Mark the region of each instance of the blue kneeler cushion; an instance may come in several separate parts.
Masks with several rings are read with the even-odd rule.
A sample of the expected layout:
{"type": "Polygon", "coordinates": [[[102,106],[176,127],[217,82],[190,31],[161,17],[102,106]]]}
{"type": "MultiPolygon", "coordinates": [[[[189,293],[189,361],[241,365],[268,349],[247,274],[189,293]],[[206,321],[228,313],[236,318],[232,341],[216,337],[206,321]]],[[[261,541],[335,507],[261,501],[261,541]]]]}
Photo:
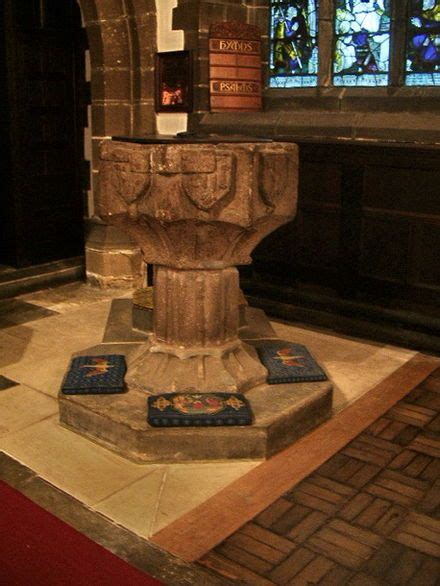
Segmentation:
{"type": "Polygon", "coordinates": [[[124,378],[126,371],[126,365],[125,356],[121,355],[102,355],[98,356],[80,356],[73,359],[62,384],[61,390],[63,394],[71,395],[80,394],[107,394],[120,393],[124,392],[124,378]]]}
{"type": "Polygon", "coordinates": [[[281,340],[274,341],[266,341],[255,344],[260,360],[268,370],[267,383],[274,384],[300,382],[325,381],[328,377],[312,356],[305,346],[281,340]]]}
{"type": "Polygon", "coordinates": [[[148,397],[148,423],[153,427],[204,426],[214,426],[251,425],[253,417],[249,402],[242,394],[230,393],[201,393],[183,392],[181,393],[166,393],[148,397]]]}

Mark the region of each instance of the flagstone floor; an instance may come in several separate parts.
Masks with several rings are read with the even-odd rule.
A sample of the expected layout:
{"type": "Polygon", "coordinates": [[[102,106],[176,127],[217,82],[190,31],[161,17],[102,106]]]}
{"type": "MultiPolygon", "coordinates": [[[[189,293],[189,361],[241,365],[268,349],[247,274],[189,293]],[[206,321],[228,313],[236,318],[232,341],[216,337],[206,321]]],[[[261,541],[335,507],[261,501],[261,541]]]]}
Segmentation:
{"type": "MultiPolygon", "coordinates": [[[[158,534],[235,484],[261,465],[261,461],[234,461],[159,465],[137,464],[123,458],[58,425],[57,393],[72,354],[102,342],[106,333],[112,300],[131,297],[128,291],[101,291],[78,282],[0,302],[0,451],[25,466],[40,478],[69,495],[93,511],[144,539],[153,539],[158,534]]],[[[405,366],[409,369],[418,352],[384,344],[338,335],[330,331],[312,329],[303,325],[274,322],[273,326],[280,337],[306,345],[318,361],[327,371],[334,384],[334,419],[405,366]]],[[[223,575],[220,583],[230,583],[223,575]]],[[[158,542],[161,548],[167,549],[162,540],[158,542]]],[[[273,496],[275,501],[283,491],[273,496]]],[[[434,369],[434,362],[428,367],[434,369]]],[[[373,419],[383,414],[373,415],[373,419]]]]}

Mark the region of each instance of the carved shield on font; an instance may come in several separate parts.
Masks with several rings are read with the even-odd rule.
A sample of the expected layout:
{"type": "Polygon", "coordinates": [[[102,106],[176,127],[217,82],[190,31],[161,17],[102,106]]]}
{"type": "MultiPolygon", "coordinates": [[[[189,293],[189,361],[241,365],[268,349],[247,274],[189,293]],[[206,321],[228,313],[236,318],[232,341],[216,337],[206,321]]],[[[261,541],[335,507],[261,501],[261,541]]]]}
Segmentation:
{"type": "Polygon", "coordinates": [[[228,153],[216,153],[216,167],[214,172],[210,173],[187,173],[182,175],[182,187],[185,194],[192,202],[195,206],[204,211],[208,211],[217,203],[230,193],[235,181],[235,155],[228,153]]]}
{"type": "Polygon", "coordinates": [[[151,173],[141,173],[130,171],[130,168],[128,164],[114,164],[111,169],[112,175],[111,182],[113,188],[121,200],[129,205],[147,196],[151,186],[151,173]]]}
{"type": "Polygon", "coordinates": [[[259,188],[261,196],[266,205],[274,208],[277,204],[290,189],[294,194],[296,189],[294,170],[292,167],[292,158],[287,154],[283,152],[264,152],[259,154],[259,163],[258,172],[259,188]]]}

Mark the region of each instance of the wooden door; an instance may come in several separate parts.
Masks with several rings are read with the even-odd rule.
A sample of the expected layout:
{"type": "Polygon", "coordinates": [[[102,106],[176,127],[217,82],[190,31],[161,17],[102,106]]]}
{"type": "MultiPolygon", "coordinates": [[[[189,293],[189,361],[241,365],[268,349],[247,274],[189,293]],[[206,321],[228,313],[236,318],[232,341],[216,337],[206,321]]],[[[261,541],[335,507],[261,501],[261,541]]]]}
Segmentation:
{"type": "Polygon", "coordinates": [[[86,105],[82,98],[86,86],[84,70],[85,35],[81,25],[80,12],[75,0],[29,0],[25,1],[5,0],[2,4],[2,26],[4,90],[2,97],[2,174],[6,190],[0,210],[3,240],[1,250],[0,263],[24,266],[79,255],[83,250],[83,200],[81,180],[83,168],[83,128],[86,124],[86,105]]]}

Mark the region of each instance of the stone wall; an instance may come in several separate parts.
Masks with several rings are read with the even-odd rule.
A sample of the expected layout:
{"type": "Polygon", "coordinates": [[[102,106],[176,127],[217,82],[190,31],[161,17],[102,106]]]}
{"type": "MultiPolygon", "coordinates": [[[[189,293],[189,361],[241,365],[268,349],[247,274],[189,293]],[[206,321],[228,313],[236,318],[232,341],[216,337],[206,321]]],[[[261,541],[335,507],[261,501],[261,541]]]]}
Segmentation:
{"type": "MultiPolygon", "coordinates": [[[[92,187],[94,200],[98,197],[100,186],[98,149],[101,142],[115,135],[132,135],[151,134],[155,132],[154,92],[154,54],[156,50],[156,8],[154,0],[78,0],[80,5],[89,43],[91,71],[92,187]]],[[[86,267],[89,280],[100,286],[133,286],[143,279],[140,250],[119,231],[93,219],[88,221],[86,248],[86,267]]]]}

